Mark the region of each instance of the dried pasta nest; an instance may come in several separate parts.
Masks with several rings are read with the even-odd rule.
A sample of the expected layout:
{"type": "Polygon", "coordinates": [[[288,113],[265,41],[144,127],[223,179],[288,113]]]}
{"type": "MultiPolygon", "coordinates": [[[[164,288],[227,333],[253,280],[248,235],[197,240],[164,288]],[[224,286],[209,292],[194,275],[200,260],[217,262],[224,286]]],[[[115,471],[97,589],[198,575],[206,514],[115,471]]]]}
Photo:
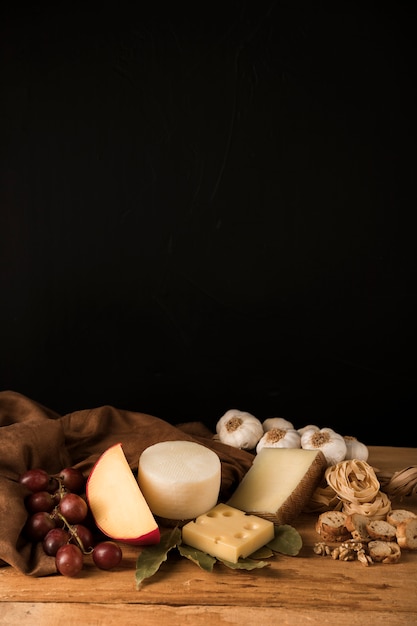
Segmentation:
{"type": "Polygon", "coordinates": [[[343,510],[345,512],[349,515],[354,513],[358,513],[374,519],[384,519],[391,509],[391,501],[389,497],[386,493],[379,491],[378,493],[371,502],[364,502],[344,501],[343,510]]]}
{"type": "Polygon", "coordinates": [[[306,512],[319,513],[328,510],[344,510],[347,514],[358,513],[378,519],[383,519],[391,507],[391,500],[417,495],[417,465],[407,467],[394,473],[383,472],[374,468],[364,461],[354,460],[342,461],[336,465],[328,467],[325,474],[326,484],[322,484],[316,488],[305,510],[306,512]]]}
{"type": "Polygon", "coordinates": [[[380,484],[373,468],[367,462],[355,459],[342,461],[333,466],[328,467],[325,473],[325,477],[328,483],[343,501],[358,503],[367,503],[371,502],[378,496],[380,489],[380,484]]]}
{"type": "Polygon", "coordinates": [[[392,474],[375,470],[382,490],[392,498],[397,498],[401,499],[408,496],[417,495],[417,465],[413,465],[405,468],[392,474]]]}
{"type": "Polygon", "coordinates": [[[308,513],[318,513],[325,512],[329,510],[341,510],[343,504],[333,489],[333,488],[327,485],[325,486],[320,485],[315,490],[305,508],[304,511],[308,513]]]}

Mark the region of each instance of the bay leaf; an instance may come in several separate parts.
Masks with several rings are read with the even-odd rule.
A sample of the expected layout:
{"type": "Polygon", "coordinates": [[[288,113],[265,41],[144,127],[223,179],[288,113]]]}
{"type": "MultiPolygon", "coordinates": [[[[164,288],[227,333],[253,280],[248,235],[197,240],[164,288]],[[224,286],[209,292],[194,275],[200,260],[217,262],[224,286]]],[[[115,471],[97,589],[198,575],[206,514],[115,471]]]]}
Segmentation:
{"type": "Polygon", "coordinates": [[[253,553],[249,555],[250,560],[251,559],[265,559],[274,556],[274,553],[272,549],[271,549],[265,545],[257,550],[253,553]]]}
{"type": "Polygon", "coordinates": [[[278,552],[285,555],[295,556],[300,552],[302,545],[302,538],[298,531],[293,527],[286,524],[275,526],[275,534],[274,539],[267,543],[267,547],[271,548],[274,552],[278,552]]]}
{"type": "Polygon", "coordinates": [[[179,552],[183,557],[187,558],[196,564],[202,569],[208,572],[212,572],[215,563],[217,559],[204,552],[197,549],[191,547],[185,544],[182,544],[177,547],[179,552]]]}
{"type": "Polygon", "coordinates": [[[265,561],[253,560],[250,558],[239,558],[237,562],[235,563],[220,559],[218,560],[226,566],[232,569],[250,570],[263,568],[271,565],[271,563],[265,561]]]}
{"type": "Polygon", "coordinates": [[[167,560],[167,557],[170,550],[178,546],[181,542],[181,530],[177,527],[161,533],[160,543],[143,547],[140,554],[137,559],[135,577],[137,589],[139,590],[144,580],[154,575],[159,569],[162,563],[167,560]]]}

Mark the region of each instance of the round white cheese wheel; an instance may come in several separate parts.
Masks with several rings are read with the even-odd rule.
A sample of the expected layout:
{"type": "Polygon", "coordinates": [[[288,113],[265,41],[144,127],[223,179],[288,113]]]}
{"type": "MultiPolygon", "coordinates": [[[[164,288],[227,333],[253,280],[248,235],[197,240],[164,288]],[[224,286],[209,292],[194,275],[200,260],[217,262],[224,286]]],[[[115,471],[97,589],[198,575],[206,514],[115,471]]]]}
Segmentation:
{"type": "Polygon", "coordinates": [[[176,520],[189,520],[205,513],[217,504],[221,482],[221,463],[217,454],[208,448],[195,442],[185,441],[165,441],[153,445],[144,450],[139,459],[138,474],[138,482],[141,490],[153,514],[164,518],[176,520]]]}

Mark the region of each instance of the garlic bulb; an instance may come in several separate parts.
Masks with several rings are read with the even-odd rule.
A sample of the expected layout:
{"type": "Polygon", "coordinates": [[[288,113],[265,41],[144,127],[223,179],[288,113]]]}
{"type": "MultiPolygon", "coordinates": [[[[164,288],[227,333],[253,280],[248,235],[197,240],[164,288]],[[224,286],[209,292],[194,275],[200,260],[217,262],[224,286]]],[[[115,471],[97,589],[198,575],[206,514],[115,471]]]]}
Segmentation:
{"type": "Polygon", "coordinates": [[[301,437],[303,435],[305,431],[313,429],[313,430],[317,431],[319,430],[319,426],[310,424],[298,429],[298,431],[301,437]]]}
{"type": "Polygon", "coordinates": [[[346,444],[347,450],[345,458],[346,460],[350,460],[355,459],[363,461],[367,461],[369,455],[369,451],[366,445],[359,441],[358,441],[356,437],[350,436],[343,436],[346,444]]]}
{"type": "Polygon", "coordinates": [[[270,418],[263,421],[263,430],[266,432],[273,428],[286,429],[295,429],[292,423],[284,418],[278,417],[270,418]]]}
{"type": "Polygon", "coordinates": [[[259,441],[256,447],[256,453],[259,453],[261,449],[265,447],[270,448],[301,448],[301,438],[298,432],[294,429],[272,428],[270,430],[266,431],[259,441]]]}
{"type": "Polygon", "coordinates": [[[227,411],[218,421],[216,427],[216,431],[218,438],[221,442],[234,447],[244,449],[253,450],[264,433],[261,421],[251,414],[240,410],[233,409],[227,411]]]}
{"type": "Polygon", "coordinates": [[[347,447],[343,436],[337,433],[331,428],[322,428],[317,431],[312,428],[305,431],[301,437],[301,447],[305,449],[314,450],[320,449],[325,456],[328,466],[334,465],[345,459],[347,447]]]}

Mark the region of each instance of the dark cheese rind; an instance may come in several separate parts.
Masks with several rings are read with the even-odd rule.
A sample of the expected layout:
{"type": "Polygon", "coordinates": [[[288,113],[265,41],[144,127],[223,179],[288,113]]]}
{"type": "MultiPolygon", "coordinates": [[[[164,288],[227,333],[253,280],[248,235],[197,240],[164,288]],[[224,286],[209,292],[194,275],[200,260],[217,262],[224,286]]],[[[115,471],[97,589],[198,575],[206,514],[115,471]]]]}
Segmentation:
{"type": "Polygon", "coordinates": [[[323,478],[327,463],[323,453],[319,450],[315,451],[300,449],[274,448],[262,448],[254,459],[253,463],[227,504],[231,506],[271,521],[276,525],[291,524],[307,505],[317,487],[323,478]]]}

